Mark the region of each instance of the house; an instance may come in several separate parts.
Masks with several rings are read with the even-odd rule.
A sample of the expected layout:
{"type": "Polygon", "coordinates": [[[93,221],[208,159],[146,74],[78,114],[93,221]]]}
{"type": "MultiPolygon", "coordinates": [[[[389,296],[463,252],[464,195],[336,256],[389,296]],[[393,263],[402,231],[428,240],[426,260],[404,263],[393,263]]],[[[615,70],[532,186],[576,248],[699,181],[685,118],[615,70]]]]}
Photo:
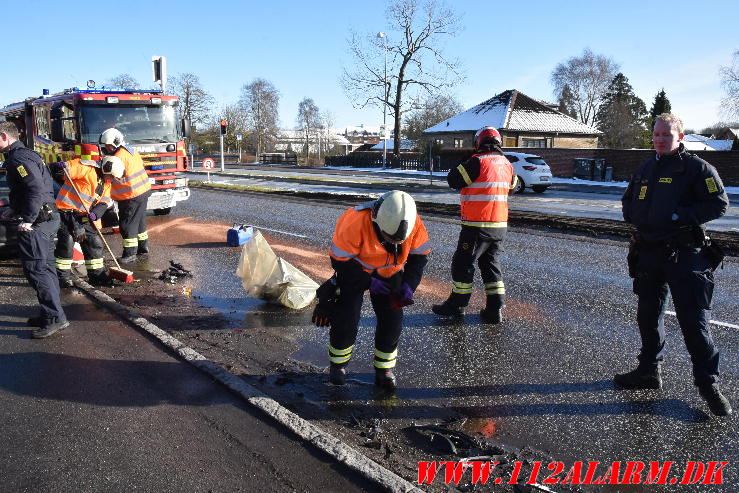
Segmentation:
{"type": "Polygon", "coordinates": [[[739,139],[739,128],[728,128],[723,131],[719,132],[715,137],[716,139],[723,140],[732,140],[739,139]]]}
{"type": "MultiPolygon", "coordinates": [[[[352,151],[352,144],[335,130],[331,129],[328,133],[324,131],[312,134],[309,143],[309,153],[314,154],[318,152],[320,144],[320,150],[321,154],[325,153],[334,149],[343,154],[347,154],[352,151]]],[[[294,152],[300,154],[305,152],[305,147],[306,141],[304,132],[300,130],[294,130],[284,129],[278,131],[275,144],[275,150],[279,152],[294,152]]]]}
{"type": "Polygon", "coordinates": [[[476,131],[485,126],[493,126],[501,132],[504,147],[559,148],[596,148],[600,131],[573,118],[559,111],[551,105],[534,99],[514,89],[505,91],[473,107],[435,125],[422,132],[426,140],[444,147],[474,147],[474,136],[476,131]]]}
{"type": "MultiPolygon", "coordinates": [[[[381,126],[370,126],[361,124],[354,126],[348,126],[341,129],[337,129],[336,133],[342,136],[351,143],[349,150],[350,153],[368,144],[374,145],[381,142],[381,126]]],[[[392,135],[393,129],[392,127],[388,127],[388,135],[392,135]]]]}
{"type": "Polygon", "coordinates": [[[687,151],[728,151],[732,149],[733,139],[723,139],[721,140],[709,138],[701,134],[685,134],[682,143],[687,151]]]}
{"type": "MultiPolygon", "coordinates": [[[[384,147],[383,148],[383,143],[388,153],[392,153],[394,149],[394,139],[387,139],[376,144],[369,149],[371,151],[383,151],[384,147]]],[[[413,149],[416,145],[415,141],[407,139],[400,139],[400,151],[409,151],[413,149]]]]}

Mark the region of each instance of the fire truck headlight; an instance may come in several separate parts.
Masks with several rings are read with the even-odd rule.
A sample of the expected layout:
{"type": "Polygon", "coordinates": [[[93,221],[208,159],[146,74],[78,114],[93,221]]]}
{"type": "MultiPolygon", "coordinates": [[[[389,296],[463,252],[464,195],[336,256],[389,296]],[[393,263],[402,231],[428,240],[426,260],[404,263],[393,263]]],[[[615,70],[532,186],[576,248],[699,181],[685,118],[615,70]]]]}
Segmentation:
{"type": "Polygon", "coordinates": [[[150,101],[152,105],[153,104],[161,104],[162,101],[161,98],[157,97],[152,97],[150,101]]]}
{"type": "Polygon", "coordinates": [[[187,187],[188,183],[188,178],[183,178],[185,177],[181,178],[177,178],[175,181],[176,188],[177,187],[187,187]]]}
{"type": "Polygon", "coordinates": [[[177,149],[176,148],[175,144],[169,144],[168,146],[167,144],[166,151],[169,152],[173,152],[177,149]]]}
{"type": "Polygon", "coordinates": [[[119,102],[119,98],[115,96],[110,96],[106,97],[106,102],[110,104],[114,104],[119,102]]]}

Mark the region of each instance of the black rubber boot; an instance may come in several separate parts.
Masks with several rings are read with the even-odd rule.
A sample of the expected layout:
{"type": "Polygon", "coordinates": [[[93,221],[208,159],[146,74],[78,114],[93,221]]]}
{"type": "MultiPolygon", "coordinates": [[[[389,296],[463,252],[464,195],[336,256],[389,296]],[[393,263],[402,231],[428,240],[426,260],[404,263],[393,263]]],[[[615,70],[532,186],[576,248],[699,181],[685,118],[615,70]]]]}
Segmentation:
{"type": "Polygon", "coordinates": [[[614,383],[618,386],[625,389],[662,389],[661,367],[658,366],[645,368],[640,366],[630,372],[615,375],[614,379],[614,383]]]}
{"type": "Polygon", "coordinates": [[[59,276],[59,285],[61,289],[74,287],[73,279],[69,276],[59,276]]]}
{"type": "Polygon", "coordinates": [[[480,315],[483,321],[490,324],[499,324],[503,322],[502,308],[490,308],[486,307],[480,311],[480,315]]]}
{"type": "Polygon", "coordinates": [[[31,317],[27,320],[26,325],[26,326],[31,327],[36,327],[40,328],[44,326],[45,320],[44,318],[40,316],[35,316],[37,317],[31,317]]]}
{"type": "Polygon", "coordinates": [[[35,339],[41,339],[46,338],[66,328],[71,324],[67,321],[57,323],[47,324],[40,328],[33,331],[31,336],[35,339]]]}
{"type": "Polygon", "coordinates": [[[382,388],[386,390],[395,390],[397,386],[396,381],[396,377],[391,369],[387,369],[375,368],[375,385],[382,388]]]}
{"type": "Polygon", "coordinates": [[[104,270],[100,270],[88,273],[88,281],[91,285],[101,287],[114,287],[114,282],[104,270]]]}
{"type": "Polygon", "coordinates": [[[452,293],[447,300],[440,304],[433,305],[432,308],[433,313],[443,316],[459,317],[464,315],[464,307],[467,305],[470,295],[461,295],[456,293],[452,293]]]}
{"type": "Polygon", "coordinates": [[[137,255],[146,255],[150,253],[148,245],[148,240],[139,240],[139,242],[137,250],[137,255]]]}
{"type": "Polygon", "coordinates": [[[346,364],[339,364],[331,363],[330,367],[329,376],[330,382],[334,385],[345,385],[347,372],[346,371],[346,364]]]}
{"type": "Polygon", "coordinates": [[[137,258],[137,247],[127,247],[123,249],[122,255],[119,259],[119,262],[123,264],[124,263],[129,263],[135,261],[137,258]]]}
{"type": "Polygon", "coordinates": [[[731,414],[733,410],[727,398],[721,392],[717,383],[711,383],[713,384],[702,385],[698,387],[699,392],[701,396],[706,402],[709,408],[714,415],[721,416],[727,416],[731,414]]]}

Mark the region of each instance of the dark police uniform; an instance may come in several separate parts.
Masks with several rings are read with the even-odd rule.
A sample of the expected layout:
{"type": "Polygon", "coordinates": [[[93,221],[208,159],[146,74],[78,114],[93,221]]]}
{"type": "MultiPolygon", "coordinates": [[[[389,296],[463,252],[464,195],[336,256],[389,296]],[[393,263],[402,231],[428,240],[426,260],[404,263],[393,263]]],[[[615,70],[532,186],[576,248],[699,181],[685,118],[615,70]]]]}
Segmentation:
{"type": "Polygon", "coordinates": [[[20,141],[15,141],[5,152],[6,157],[5,164],[10,192],[10,207],[24,222],[33,224],[33,230],[26,232],[18,231],[18,238],[21,260],[25,276],[37,294],[41,309],[39,315],[43,326],[50,324],[67,322],[61,305],[53,252],[54,240],[60,221],[54,200],[51,174],[38,154],[26,148],[20,141]]]}
{"type": "Polygon", "coordinates": [[[664,315],[669,288],[686,345],[691,357],[695,384],[701,386],[716,382],[719,374],[719,353],[714,345],[709,328],[707,312],[711,306],[714,283],[712,265],[703,248],[705,235],[704,224],[723,215],[728,207],[728,198],[715,168],[705,161],[687,152],[681,144],[677,152],[671,155],[653,157],[644,163],[633,176],[622,198],[624,220],[637,226],[635,256],[630,267],[634,278],[633,290],[638,296],[637,318],[642,344],[639,360],[641,369],[655,368],[663,359],[665,342],[664,315]]]}

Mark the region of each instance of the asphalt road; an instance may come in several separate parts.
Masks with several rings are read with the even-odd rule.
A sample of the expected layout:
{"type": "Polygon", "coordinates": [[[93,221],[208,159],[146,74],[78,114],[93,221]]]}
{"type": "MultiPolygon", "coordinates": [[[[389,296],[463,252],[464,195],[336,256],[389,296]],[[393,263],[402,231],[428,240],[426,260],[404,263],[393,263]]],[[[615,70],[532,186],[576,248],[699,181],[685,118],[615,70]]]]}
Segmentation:
{"type": "Polygon", "coordinates": [[[4,446],[0,458],[0,491],[273,491],[373,491],[374,486],[282,429],[196,369],[163,351],[157,344],[98,307],[74,289],[65,294],[63,301],[72,326],[56,337],[41,341],[30,339],[30,330],[23,326],[36,301],[15,261],[0,261],[0,434],[4,446]]]}
{"type": "MultiPolygon", "coordinates": [[[[729,485],[739,480],[736,467],[739,453],[736,415],[726,419],[711,418],[692,384],[689,359],[674,317],[668,316],[668,359],[665,366],[665,390],[624,392],[612,387],[612,375],[634,367],[639,338],[634,323],[636,301],[624,264],[627,246],[622,242],[520,229],[510,230],[503,261],[508,299],[505,324],[498,326],[483,325],[476,313],[484,301],[478,290],[463,324],[445,321],[431,314],[430,305],[442,301],[449,292],[449,266],[459,228],[453,220],[429,217],[425,219],[435,250],[414,304],[406,313],[406,327],[401,340],[398,374],[400,386],[389,417],[428,419],[447,417],[449,408],[469,418],[469,431],[483,431],[508,444],[536,447],[566,461],[583,460],[670,460],[680,464],[688,460],[730,460],[724,474],[729,485]]],[[[226,228],[232,223],[250,223],[264,231],[275,251],[320,282],[330,273],[327,249],[334,223],[344,208],[323,202],[195,190],[191,199],[177,206],[170,218],[152,218],[151,224],[162,233],[151,235],[156,249],[174,253],[195,269],[193,292],[246,328],[254,324],[269,326],[300,346],[291,358],[325,368],[327,331],[310,326],[310,312],[263,311],[261,302],[245,298],[234,273],[240,249],[224,247],[226,228]]],[[[355,355],[349,366],[352,384],[337,392],[322,381],[305,381],[290,390],[304,394],[306,399],[343,415],[349,410],[367,413],[380,404],[372,402],[371,367],[374,319],[369,303],[365,303],[355,355]]],[[[713,336],[722,353],[722,387],[736,408],[739,404],[737,389],[739,270],[733,260],[718,272],[713,314],[713,336]]]]}

